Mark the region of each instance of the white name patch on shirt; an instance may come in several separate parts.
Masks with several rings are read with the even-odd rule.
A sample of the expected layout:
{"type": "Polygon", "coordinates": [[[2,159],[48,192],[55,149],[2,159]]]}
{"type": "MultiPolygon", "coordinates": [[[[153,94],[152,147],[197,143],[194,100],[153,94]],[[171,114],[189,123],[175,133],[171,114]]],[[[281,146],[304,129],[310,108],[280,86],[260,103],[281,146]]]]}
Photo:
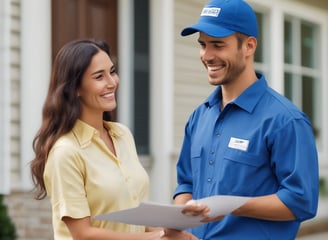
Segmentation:
{"type": "Polygon", "coordinates": [[[231,137],[229,143],[228,147],[235,149],[246,151],[247,151],[249,143],[249,140],[247,140],[231,137]]]}

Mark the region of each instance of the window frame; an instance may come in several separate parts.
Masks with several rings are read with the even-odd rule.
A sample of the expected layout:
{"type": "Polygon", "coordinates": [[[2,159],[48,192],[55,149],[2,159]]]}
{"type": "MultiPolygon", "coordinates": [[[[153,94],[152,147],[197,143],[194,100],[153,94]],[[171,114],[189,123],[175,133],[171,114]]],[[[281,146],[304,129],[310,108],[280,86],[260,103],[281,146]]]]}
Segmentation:
{"type": "Polygon", "coordinates": [[[325,93],[325,89],[328,89],[328,82],[324,77],[328,75],[328,67],[324,67],[328,65],[328,45],[323,43],[328,42],[328,9],[315,8],[307,4],[288,1],[279,1],[248,0],[248,1],[255,11],[264,15],[263,33],[265,36],[263,49],[266,51],[264,59],[265,63],[255,63],[255,68],[264,72],[270,85],[276,90],[281,93],[284,93],[284,75],[285,71],[284,56],[284,24],[285,16],[292,16],[317,25],[319,29],[319,40],[320,47],[318,59],[319,65],[319,74],[321,90],[320,95],[321,95],[320,104],[317,109],[321,114],[319,121],[322,123],[321,136],[320,142],[317,142],[318,146],[319,161],[321,173],[328,176],[328,150],[323,147],[328,145],[328,127],[324,126],[324,123],[328,121],[328,110],[326,110],[324,106],[328,105],[328,97],[325,93]]]}
{"type": "MultiPolygon", "coordinates": [[[[289,98],[300,108],[306,113],[307,113],[312,122],[319,150],[322,148],[322,144],[321,133],[323,129],[321,113],[320,109],[322,108],[320,99],[322,98],[322,94],[320,91],[322,83],[324,79],[320,72],[320,65],[318,60],[314,58],[313,66],[303,66],[302,51],[302,27],[306,24],[311,27],[312,27],[314,39],[313,48],[313,57],[319,55],[320,55],[320,27],[315,23],[293,16],[285,15],[284,18],[284,22],[290,24],[291,44],[291,52],[292,56],[288,62],[286,62],[286,55],[284,58],[284,75],[290,75],[291,78],[289,79],[291,87],[289,97],[284,90],[285,95],[289,98]],[[311,86],[313,86],[314,90],[312,94],[312,105],[319,106],[310,111],[314,114],[312,114],[306,111],[304,100],[305,100],[305,92],[304,85],[307,78],[312,79],[311,86]]],[[[284,86],[286,86],[286,77],[284,80],[284,86]]]]}

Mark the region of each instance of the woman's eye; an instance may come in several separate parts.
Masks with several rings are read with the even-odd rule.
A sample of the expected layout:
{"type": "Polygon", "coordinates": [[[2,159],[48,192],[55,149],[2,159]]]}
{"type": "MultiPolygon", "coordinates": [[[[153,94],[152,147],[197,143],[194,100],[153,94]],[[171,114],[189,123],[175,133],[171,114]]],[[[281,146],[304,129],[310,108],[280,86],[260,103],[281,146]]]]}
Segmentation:
{"type": "Polygon", "coordinates": [[[111,69],[110,73],[111,75],[116,74],[116,69],[111,69]]]}
{"type": "Polygon", "coordinates": [[[96,79],[102,79],[103,75],[98,75],[97,74],[96,79]]]}

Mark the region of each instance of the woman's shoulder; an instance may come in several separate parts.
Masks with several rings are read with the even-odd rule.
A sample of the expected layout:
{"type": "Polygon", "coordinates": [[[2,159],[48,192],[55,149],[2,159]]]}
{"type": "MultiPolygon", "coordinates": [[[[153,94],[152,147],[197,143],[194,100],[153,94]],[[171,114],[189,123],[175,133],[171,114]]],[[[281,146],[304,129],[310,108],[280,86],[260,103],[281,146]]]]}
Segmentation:
{"type": "Polygon", "coordinates": [[[75,138],[74,139],[74,134],[71,132],[68,133],[60,137],[54,144],[51,149],[49,153],[50,154],[57,153],[55,154],[62,153],[66,153],[64,154],[76,152],[79,148],[78,144],[75,138]]]}
{"type": "Polygon", "coordinates": [[[71,130],[70,132],[67,133],[58,138],[59,139],[55,142],[54,146],[64,146],[71,147],[75,145],[76,145],[76,141],[75,140],[74,135],[71,130]]]}

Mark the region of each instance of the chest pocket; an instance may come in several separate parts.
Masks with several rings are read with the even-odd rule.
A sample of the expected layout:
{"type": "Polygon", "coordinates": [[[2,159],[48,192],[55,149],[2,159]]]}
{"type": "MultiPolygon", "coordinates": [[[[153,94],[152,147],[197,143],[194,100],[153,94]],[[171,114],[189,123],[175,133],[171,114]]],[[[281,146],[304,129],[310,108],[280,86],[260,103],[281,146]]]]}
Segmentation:
{"type": "Polygon", "coordinates": [[[228,148],[224,154],[223,160],[220,166],[219,182],[220,192],[227,194],[244,195],[254,195],[268,175],[269,174],[266,162],[267,161],[256,154],[247,152],[240,150],[228,148]]]}
{"type": "Polygon", "coordinates": [[[224,155],[224,160],[230,161],[244,165],[247,165],[251,167],[258,167],[264,164],[263,160],[261,159],[259,155],[240,150],[228,148],[225,152],[224,155]]]}

